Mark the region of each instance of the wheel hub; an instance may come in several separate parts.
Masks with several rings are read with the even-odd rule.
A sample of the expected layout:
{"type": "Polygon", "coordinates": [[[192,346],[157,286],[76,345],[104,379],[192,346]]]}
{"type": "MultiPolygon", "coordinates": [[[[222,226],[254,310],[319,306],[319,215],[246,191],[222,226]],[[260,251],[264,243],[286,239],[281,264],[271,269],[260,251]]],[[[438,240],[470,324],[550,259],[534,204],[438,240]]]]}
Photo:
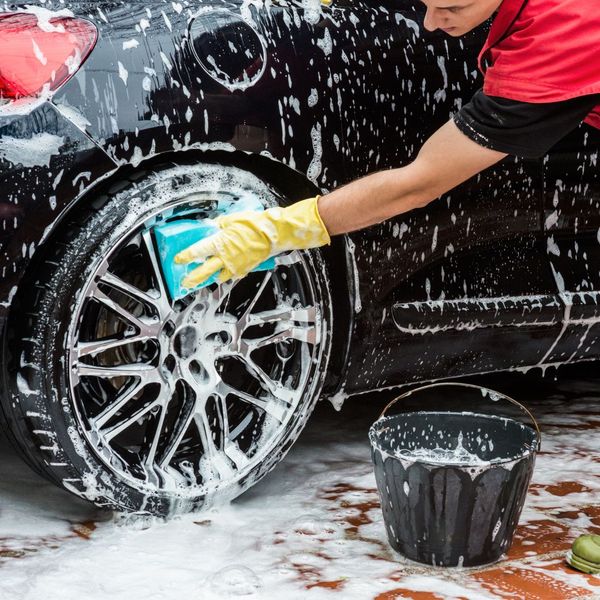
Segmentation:
{"type": "Polygon", "coordinates": [[[170,341],[175,355],[176,356],[183,360],[188,359],[194,355],[198,349],[198,327],[184,326],[177,331],[170,341]]]}

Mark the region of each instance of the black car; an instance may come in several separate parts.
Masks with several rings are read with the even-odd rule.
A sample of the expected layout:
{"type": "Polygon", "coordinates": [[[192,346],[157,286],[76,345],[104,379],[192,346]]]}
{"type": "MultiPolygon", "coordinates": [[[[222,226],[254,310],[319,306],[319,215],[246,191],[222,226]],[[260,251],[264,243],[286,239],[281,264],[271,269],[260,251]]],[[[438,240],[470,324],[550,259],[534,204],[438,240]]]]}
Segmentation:
{"type": "Polygon", "coordinates": [[[400,166],[413,159],[424,141],[482,85],[475,59],[488,31],[485,26],[460,39],[423,31],[421,2],[409,0],[264,1],[65,1],[29,6],[6,3],[0,7],[0,205],[3,420],[9,435],[32,468],[72,492],[103,506],[161,515],[193,510],[239,494],[276,466],[297,437],[318,398],[329,397],[337,406],[348,395],[410,383],[501,370],[520,370],[598,358],[600,233],[599,132],[582,125],[541,160],[508,159],[428,206],[350,236],[340,236],[326,249],[280,256],[275,270],[253,273],[235,284],[213,285],[177,301],[168,296],[156,253],[155,225],[216,216],[246,197],[266,205],[290,203],[323,192],[373,171],[400,166]]]}

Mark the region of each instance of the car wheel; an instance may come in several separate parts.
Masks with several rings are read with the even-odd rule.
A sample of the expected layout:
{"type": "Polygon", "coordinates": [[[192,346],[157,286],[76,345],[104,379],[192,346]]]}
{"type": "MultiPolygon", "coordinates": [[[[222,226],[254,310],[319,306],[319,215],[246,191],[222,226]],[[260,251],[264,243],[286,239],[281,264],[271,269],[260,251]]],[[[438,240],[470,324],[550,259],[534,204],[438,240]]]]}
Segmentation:
{"type": "Polygon", "coordinates": [[[210,286],[176,302],[169,298],[160,272],[152,231],[154,225],[183,218],[209,218],[249,194],[264,201],[283,201],[274,190],[253,175],[236,168],[209,164],[165,167],[124,180],[68,219],[44,250],[44,257],[20,292],[5,335],[3,409],[13,438],[32,467],[68,490],[91,501],[117,509],[159,515],[195,510],[236,496],[269,472],[283,457],[301,431],[322,389],[330,348],[331,303],[325,265],[318,251],[292,253],[279,258],[275,271],[253,273],[238,282],[210,286]]]}

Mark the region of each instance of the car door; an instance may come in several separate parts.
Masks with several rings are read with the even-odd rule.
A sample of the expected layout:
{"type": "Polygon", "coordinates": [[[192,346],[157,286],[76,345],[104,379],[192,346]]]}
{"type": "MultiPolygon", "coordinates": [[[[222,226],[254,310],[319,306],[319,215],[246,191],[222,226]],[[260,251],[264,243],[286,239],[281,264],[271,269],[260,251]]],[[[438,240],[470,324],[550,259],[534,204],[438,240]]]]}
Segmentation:
{"type": "MultiPolygon", "coordinates": [[[[548,350],[559,311],[546,259],[545,244],[540,226],[542,183],[542,162],[509,158],[426,207],[349,236],[357,280],[355,337],[370,340],[361,356],[352,359],[365,367],[354,369],[350,388],[382,387],[398,380],[425,379],[535,364],[548,350]],[[402,348],[402,361],[393,356],[395,348],[402,348]]],[[[338,35],[336,41],[348,59],[339,72],[340,108],[345,135],[344,155],[349,176],[354,178],[382,169],[400,167],[414,159],[424,141],[462,106],[483,83],[475,59],[488,31],[486,25],[457,40],[441,32],[430,33],[423,29],[423,3],[411,0],[384,0],[375,4],[360,0],[334,0],[336,8],[353,13],[356,27],[352,35],[338,35]]]]}
{"type": "Polygon", "coordinates": [[[600,131],[584,124],[563,139],[549,152],[544,161],[544,213],[543,224],[546,241],[546,256],[563,312],[563,323],[545,358],[545,362],[552,363],[595,358],[600,354],[600,233],[600,171],[598,167],[598,159],[600,151],[600,131]]]}

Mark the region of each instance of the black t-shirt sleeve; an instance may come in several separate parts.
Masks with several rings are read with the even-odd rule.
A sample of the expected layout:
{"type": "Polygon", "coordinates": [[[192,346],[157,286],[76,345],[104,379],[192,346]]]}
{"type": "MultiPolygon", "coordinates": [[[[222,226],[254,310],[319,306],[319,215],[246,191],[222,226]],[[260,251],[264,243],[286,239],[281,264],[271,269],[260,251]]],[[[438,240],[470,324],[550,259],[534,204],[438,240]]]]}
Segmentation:
{"type": "Polygon", "coordinates": [[[458,128],[468,137],[480,145],[498,151],[525,158],[538,158],[542,156],[560,140],[579,125],[594,108],[600,104],[600,95],[590,95],[559,102],[537,104],[522,102],[486,95],[480,89],[468,103],[463,106],[453,119],[458,128]]]}

